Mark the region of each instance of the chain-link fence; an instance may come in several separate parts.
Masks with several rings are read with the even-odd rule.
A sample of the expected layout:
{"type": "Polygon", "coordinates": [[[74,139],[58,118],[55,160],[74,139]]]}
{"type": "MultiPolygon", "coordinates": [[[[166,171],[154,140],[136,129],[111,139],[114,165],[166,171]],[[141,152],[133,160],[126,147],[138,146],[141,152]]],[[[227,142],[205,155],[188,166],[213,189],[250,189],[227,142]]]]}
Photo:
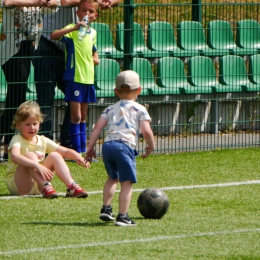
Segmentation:
{"type": "MultiPolygon", "coordinates": [[[[191,1],[161,1],[142,2],[144,1],[127,1],[109,10],[99,10],[99,16],[91,26],[97,31],[97,44],[100,62],[95,68],[95,85],[98,102],[89,106],[87,122],[87,132],[88,136],[104,108],[117,100],[113,91],[115,76],[123,69],[130,68],[138,72],[141,78],[142,92],[137,101],[146,106],[152,118],[152,127],[156,140],[155,153],[160,153],[258,146],[259,119],[260,115],[259,105],[260,77],[260,19],[259,15],[260,5],[257,1],[191,1]]],[[[49,35],[53,30],[62,28],[68,24],[76,21],[75,8],[61,6],[56,9],[38,11],[43,14],[43,20],[37,18],[37,10],[34,16],[29,17],[30,22],[21,23],[28,13],[24,12],[24,17],[19,17],[21,12],[12,8],[1,7],[2,29],[0,40],[1,47],[0,52],[2,67],[0,75],[1,139],[1,155],[5,144],[13,134],[10,128],[10,118],[17,107],[22,101],[30,99],[38,100],[43,111],[47,116],[41,132],[66,146],[69,139],[68,127],[69,117],[68,105],[64,102],[62,75],[64,71],[64,48],[57,42],[49,41],[49,35]],[[27,38],[18,39],[20,31],[25,31],[29,24],[39,26],[35,36],[29,29],[27,38]],[[8,26],[17,22],[15,31],[7,30],[8,26]],[[37,51],[33,50],[35,42],[39,45],[37,51]],[[12,16],[4,15],[12,10],[12,16]],[[38,33],[41,32],[41,38],[37,40],[38,33]],[[19,53],[16,51],[19,44],[19,53]]],[[[144,152],[145,142],[140,135],[137,151],[144,152]]],[[[96,146],[100,153],[104,132],[96,146]]]]}

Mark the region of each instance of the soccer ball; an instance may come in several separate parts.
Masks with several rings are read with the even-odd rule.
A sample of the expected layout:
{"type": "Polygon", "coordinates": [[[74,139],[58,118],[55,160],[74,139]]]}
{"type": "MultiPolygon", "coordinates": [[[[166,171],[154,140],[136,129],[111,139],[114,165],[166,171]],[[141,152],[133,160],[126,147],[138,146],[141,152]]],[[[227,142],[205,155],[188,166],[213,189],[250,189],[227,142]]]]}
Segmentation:
{"type": "Polygon", "coordinates": [[[169,201],[168,197],[165,192],[158,188],[148,188],[143,191],[139,196],[137,202],[137,206],[140,213],[140,214],[146,218],[160,219],[161,218],[165,215],[169,208],[169,201]]]}

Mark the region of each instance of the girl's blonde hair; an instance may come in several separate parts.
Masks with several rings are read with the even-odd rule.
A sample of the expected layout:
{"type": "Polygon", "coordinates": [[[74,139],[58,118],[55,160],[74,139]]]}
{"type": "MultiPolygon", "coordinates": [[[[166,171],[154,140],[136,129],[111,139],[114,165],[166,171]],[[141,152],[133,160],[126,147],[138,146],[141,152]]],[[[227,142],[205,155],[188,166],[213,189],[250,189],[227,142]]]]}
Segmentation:
{"type": "Polygon", "coordinates": [[[15,114],[11,127],[14,129],[16,128],[17,123],[20,123],[26,120],[29,116],[33,116],[34,117],[41,123],[42,123],[44,119],[44,115],[42,114],[38,103],[34,101],[30,100],[21,104],[18,108],[15,114]]]}

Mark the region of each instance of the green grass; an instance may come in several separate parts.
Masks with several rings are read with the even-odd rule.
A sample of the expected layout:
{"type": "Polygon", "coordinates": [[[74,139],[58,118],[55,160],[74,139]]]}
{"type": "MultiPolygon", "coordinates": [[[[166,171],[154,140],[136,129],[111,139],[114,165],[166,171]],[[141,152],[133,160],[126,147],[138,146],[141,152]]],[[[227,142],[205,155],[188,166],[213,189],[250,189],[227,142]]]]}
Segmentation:
{"type": "MultiPolygon", "coordinates": [[[[138,182],[133,189],[144,189],[150,187],[176,187],[183,186],[183,189],[177,189],[165,190],[170,200],[170,208],[166,215],[160,220],[153,220],[143,219],[135,205],[140,192],[134,192],[129,214],[137,223],[136,227],[123,228],[101,222],[98,217],[102,201],[102,189],[106,177],[102,161],[92,164],[91,170],[85,170],[72,163],[68,164],[76,180],[91,193],[87,199],[67,199],[63,197],[53,200],[34,198],[5,199],[8,193],[3,181],[5,166],[0,166],[1,181],[0,186],[0,259],[121,259],[238,259],[249,260],[260,259],[260,224],[259,220],[260,210],[260,193],[259,184],[219,187],[210,187],[206,185],[213,184],[243,182],[253,180],[260,180],[259,165],[260,149],[241,149],[237,150],[223,150],[207,152],[183,153],[164,155],[153,155],[145,160],[137,158],[138,182]],[[186,188],[193,185],[203,185],[198,188],[186,188]]],[[[56,177],[53,182],[54,186],[58,192],[65,193],[65,187],[56,177]]],[[[113,212],[117,214],[118,202],[116,194],[113,204],[113,212]]]]}

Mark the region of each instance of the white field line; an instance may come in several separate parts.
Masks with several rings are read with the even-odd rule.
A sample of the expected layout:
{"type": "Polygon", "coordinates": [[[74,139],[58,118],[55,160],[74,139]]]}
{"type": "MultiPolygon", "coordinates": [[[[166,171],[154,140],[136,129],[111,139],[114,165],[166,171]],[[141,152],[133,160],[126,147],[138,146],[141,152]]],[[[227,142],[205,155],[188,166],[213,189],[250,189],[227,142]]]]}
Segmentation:
{"type": "Polygon", "coordinates": [[[31,253],[35,253],[50,251],[74,249],[83,248],[95,247],[106,246],[127,244],[142,243],[157,242],[158,240],[162,241],[165,240],[169,240],[182,239],[194,237],[206,237],[220,235],[230,235],[242,233],[255,233],[260,232],[260,228],[255,228],[253,229],[247,229],[229,230],[231,231],[226,230],[213,232],[198,233],[190,234],[183,234],[171,236],[161,236],[139,239],[127,240],[123,240],[107,242],[97,242],[82,244],[65,245],[53,247],[40,248],[22,249],[10,251],[6,251],[0,252],[0,255],[19,255],[31,253]]]}
{"type": "MultiPolygon", "coordinates": [[[[228,187],[232,186],[251,185],[260,184],[260,180],[250,180],[252,181],[236,182],[224,183],[197,185],[183,186],[179,186],[165,187],[159,188],[162,190],[178,190],[191,189],[210,188],[228,187]]],[[[21,199],[24,198],[41,197],[41,195],[27,195],[23,196],[4,196],[0,197],[0,200],[21,199]]],[[[101,191],[93,191],[87,192],[90,194],[94,195],[103,193],[102,189],[101,191]]],[[[145,189],[133,189],[133,192],[141,192],[145,189]]],[[[58,193],[59,196],[65,196],[65,193],[58,193]]],[[[116,192],[120,192],[120,190],[116,190],[116,192]]]]}

